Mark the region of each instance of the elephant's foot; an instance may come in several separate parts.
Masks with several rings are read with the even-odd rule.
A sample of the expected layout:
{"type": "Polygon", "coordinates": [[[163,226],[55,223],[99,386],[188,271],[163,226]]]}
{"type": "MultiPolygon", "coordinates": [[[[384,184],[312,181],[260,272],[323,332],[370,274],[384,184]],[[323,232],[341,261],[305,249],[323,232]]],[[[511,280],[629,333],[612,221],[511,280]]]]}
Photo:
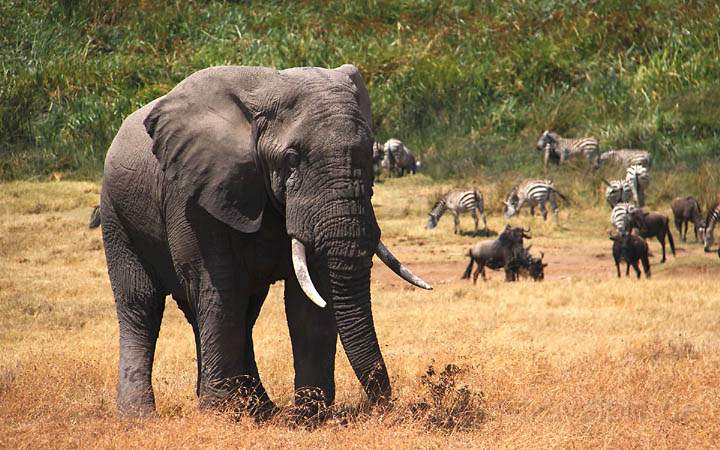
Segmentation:
{"type": "Polygon", "coordinates": [[[122,417],[129,418],[145,418],[154,417],[156,413],[154,396],[151,388],[124,387],[119,386],[118,390],[117,405],[119,413],[122,417]]]}
{"type": "Polygon", "coordinates": [[[292,410],[292,414],[295,421],[298,424],[312,427],[320,424],[330,417],[332,411],[331,407],[333,399],[326,395],[322,389],[306,387],[296,390],[294,398],[295,405],[292,410]]]}
{"type": "Polygon", "coordinates": [[[201,387],[200,406],[204,409],[215,409],[229,412],[238,416],[249,415],[260,421],[267,420],[273,417],[279,410],[275,404],[270,399],[260,381],[249,375],[244,375],[232,379],[226,380],[214,386],[205,385],[201,387]]]}

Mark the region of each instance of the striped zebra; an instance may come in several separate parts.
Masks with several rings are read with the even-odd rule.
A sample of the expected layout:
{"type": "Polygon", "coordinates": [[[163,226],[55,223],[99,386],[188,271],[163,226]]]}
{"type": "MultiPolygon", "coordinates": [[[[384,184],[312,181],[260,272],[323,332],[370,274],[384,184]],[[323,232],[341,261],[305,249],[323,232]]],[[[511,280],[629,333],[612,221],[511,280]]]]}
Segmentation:
{"type": "Polygon", "coordinates": [[[559,209],[556,196],[560,196],[563,200],[568,201],[568,199],[555,188],[552,181],[548,180],[528,180],[518,186],[514,187],[508,195],[505,203],[504,214],[507,221],[520,210],[525,204],[529,204],[531,215],[534,215],[535,207],[539,205],[543,219],[547,220],[547,210],[545,204],[549,201],[553,209],[557,221],[559,209]]]}
{"type": "MultiPolygon", "coordinates": [[[[706,219],[705,223],[704,240],[704,249],[707,253],[711,251],[711,247],[714,243],[714,228],[716,224],[720,221],[720,202],[713,207],[709,209],[706,219]]],[[[720,249],[719,252],[720,255],[720,249]]]]}
{"type": "Polygon", "coordinates": [[[620,235],[629,234],[632,221],[631,220],[631,214],[636,208],[633,204],[625,202],[620,202],[615,205],[612,210],[610,216],[610,220],[613,227],[617,230],[620,235]]]}
{"type": "Polygon", "coordinates": [[[612,150],[604,152],[599,156],[600,163],[613,163],[621,165],[624,168],[637,164],[645,166],[646,168],[650,168],[651,164],[650,154],[648,151],[636,149],[621,149],[617,150],[612,150]]]}
{"type": "Polygon", "coordinates": [[[607,186],[605,194],[605,197],[611,209],[617,204],[621,202],[628,202],[632,193],[630,183],[626,180],[614,180],[608,181],[602,178],[602,180],[607,186]]]}
{"type": "Polygon", "coordinates": [[[644,207],[644,200],[645,192],[649,185],[650,179],[650,175],[647,168],[639,164],[635,164],[626,169],[626,176],[625,180],[630,184],[630,188],[632,192],[634,200],[638,207],[644,207]]]}
{"type": "Polygon", "coordinates": [[[435,204],[430,212],[426,228],[431,229],[436,227],[440,218],[446,211],[450,211],[453,215],[454,221],[454,234],[460,233],[460,226],[459,215],[462,213],[470,212],[474,220],[475,234],[478,234],[478,218],[477,213],[478,211],[484,223],[484,231],[487,232],[487,225],[486,216],[484,212],[484,200],[482,195],[478,190],[453,189],[439,199],[435,204]]]}
{"type": "Polygon", "coordinates": [[[406,171],[414,174],[416,173],[418,164],[412,152],[405,146],[403,142],[394,138],[390,138],[384,145],[384,158],[382,162],[382,167],[386,168],[392,173],[398,176],[403,176],[406,171]]]}
{"type": "Polygon", "coordinates": [[[549,161],[557,165],[569,160],[583,155],[590,162],[593,168],[597,168],[599,164],[599,145],[597,140],[593,137],[589,137],[573,139],[564,138],[551,131],[545,130],[537,143],[537,151],[544,151],[544,167],[547,168],[549,161]]]}

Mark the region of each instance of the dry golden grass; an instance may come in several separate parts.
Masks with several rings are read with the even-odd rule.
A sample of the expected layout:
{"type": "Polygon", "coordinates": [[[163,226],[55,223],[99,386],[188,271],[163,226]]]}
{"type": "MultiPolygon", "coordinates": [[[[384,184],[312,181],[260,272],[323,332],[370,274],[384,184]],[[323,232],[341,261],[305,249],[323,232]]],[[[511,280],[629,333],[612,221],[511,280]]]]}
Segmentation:
{"type": "MultiPolygon", "coordinates": [[[[376,187],[377,211],[386,240],[410,267],[436,285],[432,293],[409,288],[377,265],[373,281],[374,312],[380,341],[394,383],[395,407],[388,412],[364,412],[344,425],[334,420],[313,431],[291,426],[279,419],[266,424],[198,411],[194,395],[195,359],[191,329],[169,298],[153,372],[159,417],[141,422],[117,419],[114,405],[117,359],[117,327],[99,231],[86,229],[90,208],[97,200],[98,186],[90,183],[8,183],[0,187],[0,448],[85,447],[343,447],[643,447],[650,448],[711,447],[720,442],[720,295],[717,290],[720,262],[715,254],[707,255],[692,241],[660,268],[658,244],[652,242],[654,277],[650,280],[616,279],[609,255],[608,210],[599,207],[588,211],[564,209],[559,226],[523,215],[516,222],[532,226],[534,250],[544,250],[549,264],[545,283],[503,283],[501,273],[491,273],[489,282],[475,286],[459,278],[466,264],[464,252],[476,238],[451,235],[452,219],[444,217],[435,231],[423,228],[431,196],[443,188],[420,177],[389,181],[376,187]],[[482,419],[466,431],[444,430],[410,414],[410,409],[431,397],[421,379],[431,363],[438,372],[451,363],[465,370],[458,381],[478,396],[466,412],[482,419]],[[391,194],[409,199],[406,203],[391,203],[391,194]]],[[[290,347],[281,299],[282,286],[273,286],[255,331],[259,368],[272,398],[282,405],[291,402],[293,374],[290,347]]],[[[336,375],[339,407],[350,410],[362,401],[360,387],[341,352],[336,375]]],[[[496,212],[490,215],[490,228],[499,231],[503,222],[496,212]]],[[[461,223],[467,231],[472,221],[465,217],[461,223]]]]}

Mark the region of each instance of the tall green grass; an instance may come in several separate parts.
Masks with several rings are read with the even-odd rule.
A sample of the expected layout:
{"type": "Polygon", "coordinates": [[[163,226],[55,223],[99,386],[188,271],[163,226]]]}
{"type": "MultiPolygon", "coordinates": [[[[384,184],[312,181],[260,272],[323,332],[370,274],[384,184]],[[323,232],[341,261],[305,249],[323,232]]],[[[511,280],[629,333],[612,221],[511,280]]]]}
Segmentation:
{"type": "Polygon", "coordinates": [[[595,135],[604,148],[635,147],[650,149],[659,168],[696,168],[720,156],[720,7],[716,1],[512,0],[503,2],[475,1],[240,2],[120,0],[7,0],[0,4],[0,179],[43,177],[56,170],[77,178],[96,178],[101,173],[103,157],[122,119],[134,109],[169,90],[176,83],[198,69],[219,64],[259,65],[276,67],[357,65],[365,76],[372,98],[377,138],[401,137],[419,156],[424,171],[434,178],[489,176],[511,171],[529,175],[538,172],[541,158],[532,149],[541,131],[549,128],[568,136],[595,135]]]}

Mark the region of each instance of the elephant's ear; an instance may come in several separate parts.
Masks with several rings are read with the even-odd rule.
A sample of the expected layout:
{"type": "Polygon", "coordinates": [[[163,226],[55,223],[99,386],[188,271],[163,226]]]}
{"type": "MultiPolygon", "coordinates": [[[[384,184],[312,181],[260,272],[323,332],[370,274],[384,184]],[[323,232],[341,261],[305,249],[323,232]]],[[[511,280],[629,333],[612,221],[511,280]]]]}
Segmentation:
{"type": "Polygon", "coordinates": [[[353,64],[345,64],[336,69],[346,74],[353,82],[357,88],[358,100],[361,111],[368,125],[372,130],[373,125],[372,122],[371,103],[368,91],[363,78],[358,69],[353,64]]]}
{"type": "Polygon", "coordinates": [[[214,217],[241,232],[251,233],[259,229],[266,200],[264,180],[255,161],[255,134],[253,130],[253,114],[243,98],[247,93],[239,91],[243,76],[242,68],[226,68],[205,69],[190,76],[157,102],[144,121],[147,132],[153,140],[152,150],[168,180],[178,184],[181,189],[214,217]]]}

